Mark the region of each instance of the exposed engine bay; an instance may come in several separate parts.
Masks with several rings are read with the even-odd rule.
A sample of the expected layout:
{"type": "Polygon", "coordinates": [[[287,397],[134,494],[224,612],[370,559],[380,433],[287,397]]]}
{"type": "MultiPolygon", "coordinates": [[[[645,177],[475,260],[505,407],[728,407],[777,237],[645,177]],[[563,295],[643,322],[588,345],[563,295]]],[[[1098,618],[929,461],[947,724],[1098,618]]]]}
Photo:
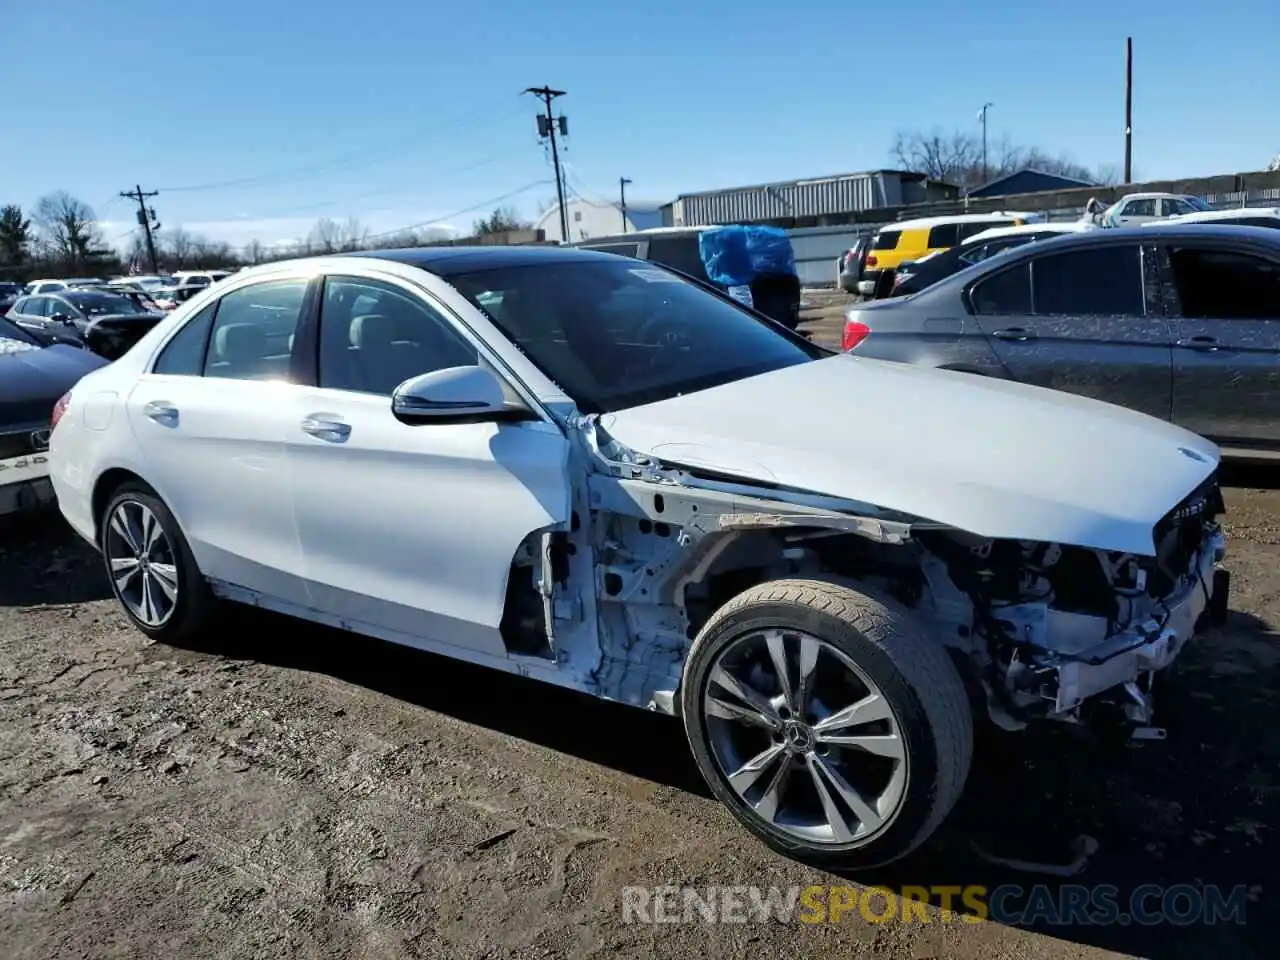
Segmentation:
{"type": "Polygon", "coordinates": [[[689,645],[712,613],[739,592],[767,580],[794,577],[838,579],[893,598],[919,614],[937,640],[952,650],[957,666],[996,723],[1012,730],[1040,718],[1079,722],[1096,702],[1133,727],[1145,727],[1152,719],[1151,680],[1176,657],[1206,617],[1225,615],[1224,539],[1217,521],[1225,506],[1213,475],[1165,516],[1153,531],[1155,554],[1144,556],[1062,544],[983,538],[960,530],[875,507],[652,461],[621,446],[588,423],[583,432],[589,463],[586,488],[576,492],[570,529],[543,531],[526,541],[513,563],[502,632],[509,651],[578,674],[572,684],[614,699],[671,713],[689,645]]]}

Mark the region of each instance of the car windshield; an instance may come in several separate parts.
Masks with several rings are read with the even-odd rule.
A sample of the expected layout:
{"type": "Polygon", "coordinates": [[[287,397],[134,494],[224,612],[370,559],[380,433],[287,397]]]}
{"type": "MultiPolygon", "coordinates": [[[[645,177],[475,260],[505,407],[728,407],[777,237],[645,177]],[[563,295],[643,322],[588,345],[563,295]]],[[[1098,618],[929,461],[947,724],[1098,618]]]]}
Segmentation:
{"type": "Polygon", "coordinates": [[[1208,212],[1211,208],[1207,201],[1200,197],[1196,196],[1188,196],[1184,198],[1187,203],[1197,211],[1208,212]]]}
{"type": "Polygon", "coordinates": [[[823,357],[828,352],[704,289],[654,265],[619,262],[588,261],[519,266],[450,275],[447,280],[493,321],[503,333],[586,413],[604,413],[678,396],[823,357]]]}
{"type": "Polygon", "coordinates": [[[139,314],[147,312],[131,299],[121,295],[105,293],[75,293],[64,297],[87,316],[96,316],[112,314],[139,314]]]}

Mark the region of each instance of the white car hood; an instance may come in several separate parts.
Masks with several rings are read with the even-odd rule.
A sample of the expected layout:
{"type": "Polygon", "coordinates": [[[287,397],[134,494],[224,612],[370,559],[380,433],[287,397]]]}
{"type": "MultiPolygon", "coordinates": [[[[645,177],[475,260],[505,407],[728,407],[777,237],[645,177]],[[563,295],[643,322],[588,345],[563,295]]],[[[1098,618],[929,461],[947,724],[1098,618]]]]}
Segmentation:
{"type": "Polygon", "coordinates": [[[618,442],[661,461],[871,504],[990,537],[1041,541],[1151,555],[1154,525],[1213,472],[1221,456],[1215,445],[1199,436],[1143,414],[1085,398],[1008,381],[842,354],[659,402],[602,416],[600,426],[618,442]]]}

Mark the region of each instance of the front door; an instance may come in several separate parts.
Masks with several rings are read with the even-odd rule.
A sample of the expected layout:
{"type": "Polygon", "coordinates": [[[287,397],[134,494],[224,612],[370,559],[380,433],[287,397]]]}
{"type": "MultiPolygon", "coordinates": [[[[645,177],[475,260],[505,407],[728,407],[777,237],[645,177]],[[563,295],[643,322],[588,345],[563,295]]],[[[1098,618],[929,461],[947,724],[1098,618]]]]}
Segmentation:
{"type": "Polygon", "coordinates": [[[1214,247],[1202,242],[1171,247],[1168,252],[1177,302],[1172,322],[1175,338],[1173,390],[1173,418],[1176,423],[1219,442],[1237,446],[1280,450],[1280,263],[1254,253],[1214,247]]]}
{"type": "Polygon", "coordinates": [[[200,570],[207,576],[296,604],[308,604],[285,455],[285,432],[292,411],[291,392],[300,389],[289,382],[293,333],[301,318],[307,284],[305,278],[261,282],[233,290],[192,317],[164,347],[150,373],[141,376],[127,398],[127,414],[144,461],[138,472],[153,486],[173,512],[189,542],[200,570]]]}
{"type": "Polygon", "coordinates": [[[1040,255],[975,283],[970,296],[978,321],[999,359],[1017,380],[1121,405],[1167,420],[1170,416],[1172,360],[1169,327],[1158,303],[1147,296],[1142,249],[1136,244],[1114,244],[1040,255]]]}
{"type": "Polygon", "coordinates": [[[391,414],[390,394],[399,383],[424,372],[480,363],[478,350],[423,293],[393,281],[330,275],[321,301],[317,386],[299,392],[288,427],[287,439],[296,513],[309,587],[317,608],[344,621],[493,654],[505,652],[499,631],[510,566],[522,541],[533,531],[566,521],[569,515],[568,440],[551,422],[402,424],[391,414]]]}

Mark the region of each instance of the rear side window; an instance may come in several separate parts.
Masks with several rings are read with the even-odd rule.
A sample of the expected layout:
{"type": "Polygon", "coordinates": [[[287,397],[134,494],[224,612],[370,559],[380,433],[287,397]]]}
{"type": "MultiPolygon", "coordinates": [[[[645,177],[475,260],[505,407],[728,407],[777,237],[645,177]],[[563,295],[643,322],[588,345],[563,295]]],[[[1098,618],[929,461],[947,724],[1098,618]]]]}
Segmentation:
{"type": "Polygon", "coordinates": [[[300,318],[307,282],[300,279],[260,283],[228,293],[218,301],[214,327],[204,365],[204,376],[245,380],[288,380],[294,334],[300,318]]]}
{"type": "Polygon", "coordinates": [[[1169,251],[1182,316],[1186,318],[1243,319],[1280,319],[1280,266],[1270,261],[1250,255],[1228,251],[1176,248],[1169,251]]]}
{"type": "Polygon", "coordinates": [[[1145,314],[1142,273],[1138,244],[1119,246],[1104,246],[1040,257],[1032,262],[1034,289],[1034,312],[1038,315],[1095,315],[1140,317],[1145,314]]]}
{"type": "Polygon", "coordinates": [[[707,283],[708,279],[701,257],[697,235],[675,237],[655,238],[650,240],[647,259],[667,266],[707,283]]]}
{"type": "Polygon", "coordinates": [[[206,347],[215,312],[215,305],[211,304],[192,317],[168,342],[154,364],[153,372],[159,374],[185,376],[198,376],[202,374],[206,347]]]}
{"type": "Polygon", "coordinates": [[[933,227],[929,231],[927,242],[927,247],[931,249],[952,247],[958,243],[959,235],[959,225],[955,223],[939,224],[933,227]]]}
{"type": "Polygon", "coordinates": [[[1120,216],[1145,216],[1156,217],[1156,198],[1144,198],[1129,201],[1122,210],[1120,216]]]}
{"type": "Polygon", "coordinates": [[[874,237],[871,245],[871,249],[876,250],[894,250],[898,245],[901,234],[901,230],[885,230],[877,233],[874,237]]]}
{"type": "Polygon", "coordinates": [[[1024,262],[979,281],[971,290],[970,298],[975,312],[979,315],[1026,315],[1031,313],[1032,300],[1029,265],[1024,262]]]}
{"type": "Polygon", "coordinates": [[[1229,223],[1236,223],[1242,225],[1272,228],[1280,228],[1280,217],[1274,216],[1259,216],[1255,217],[1248,217],[1225,221],[1229,223]]]}

